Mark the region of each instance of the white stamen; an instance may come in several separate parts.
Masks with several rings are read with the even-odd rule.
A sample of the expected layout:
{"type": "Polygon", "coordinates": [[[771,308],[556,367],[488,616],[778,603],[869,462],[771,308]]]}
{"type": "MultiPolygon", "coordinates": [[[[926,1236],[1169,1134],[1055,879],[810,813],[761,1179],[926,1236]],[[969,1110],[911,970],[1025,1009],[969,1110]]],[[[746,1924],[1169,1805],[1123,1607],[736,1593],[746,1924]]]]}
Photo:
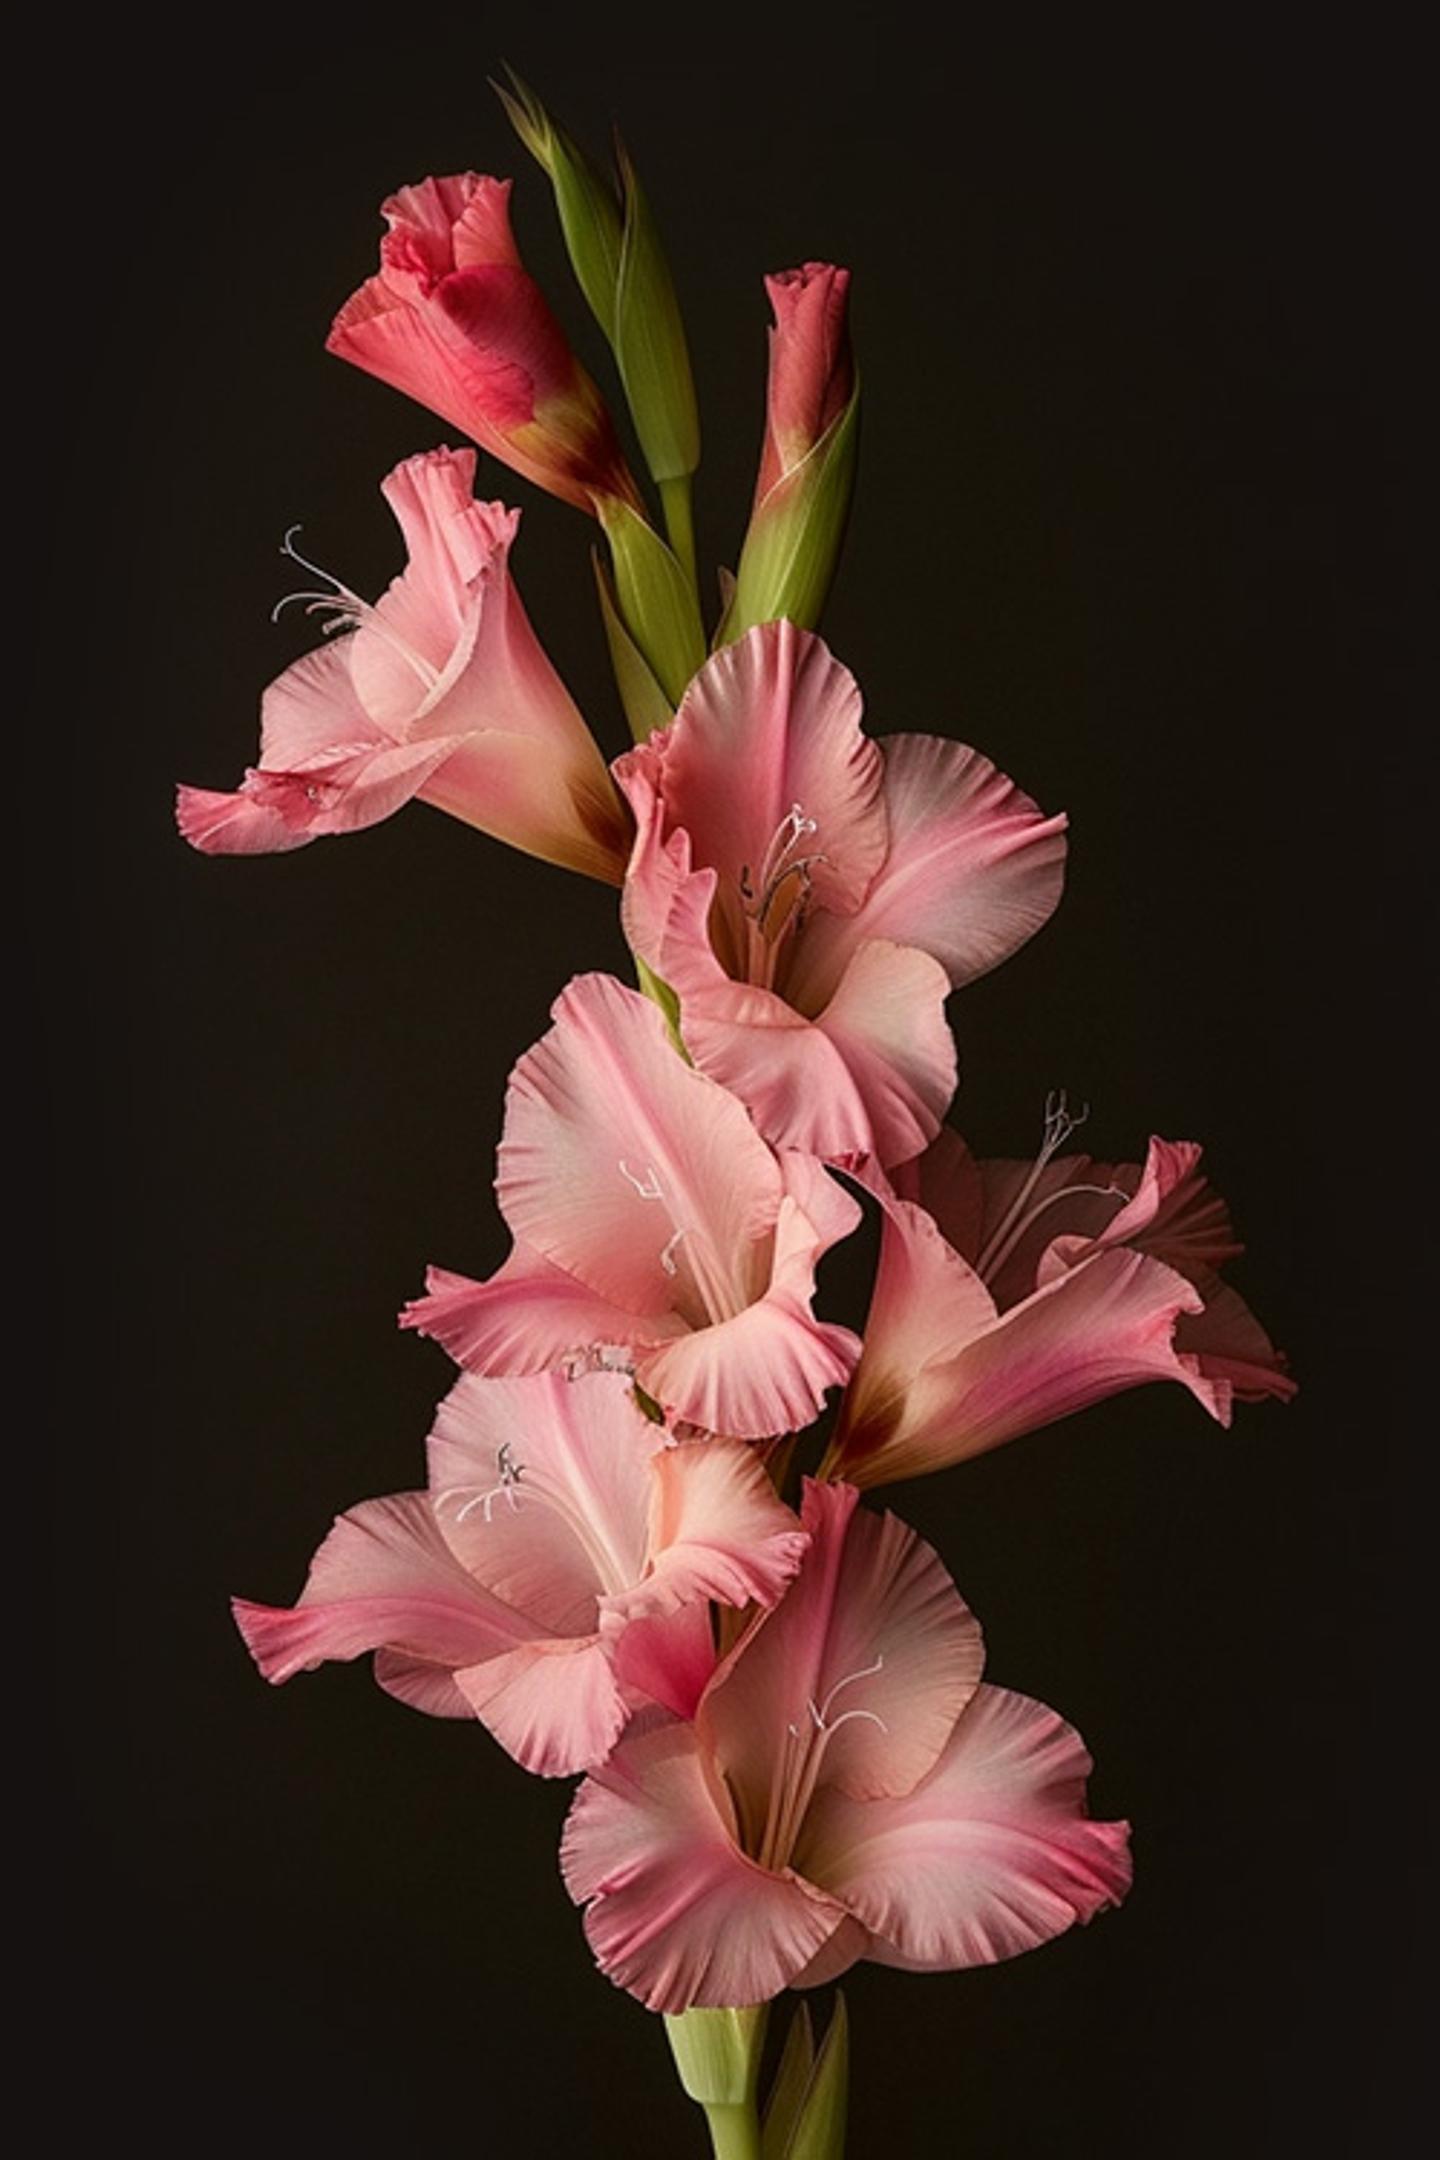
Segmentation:
{"type": "Polygon", "coordinates": [[[497,1451],[498,1482],[492,1487],[477,1491],[465,1486],[449,1488],[438,1495],[434,1504],[438,1511],[447,1500],[462,1492],[472,1492],[472,1497],[456,1511],[455,1522],[462,1523],[477,1507],[481,1509],[486,1523],[491,1523],[494,1501],[503,1494],[512,1513],[519,1511],[515,1490],[524,1474],[525,1466],[514,1461],[512,1443],[506,1440],[497,1451]]]}
{"type": "Polygon", "coordinates": [[[676,1248],[688,1232],[683,1228],[676,1228],[660,1255],[660,1264],[665,1273],[673,1277],[678,1273],[678,1262],[674,1256],[676,1248]]]}
{"type": "Polygon", "coordinates": [[[986,1278],[1010,1256],[1029,1219],[1025,1213],[1036,1185],[1046,1166],[1074,1132],[1089,1119],[1090,1107],[1087,1101],[1077,1116],[1069,1111],[1064,1089],[1048,1091],[1045,1103],[1042,1143],[1029,1172],[1002,1219],[984,1245],[975,1264],[981,1278],[986,1278]]]}
{"type": "Polygon", "coordinates": [[[623,1157],[617,1164],[620,1172],[632,1186],[639,1197],[645,1200],[659,1200],[663,1198],[663,1191],[654,1165],[647,1164],[644,1178],[639,1178],[630,1168],[623,1157]]]}
{"type": "Polygon", "coordinates": [[[332,593],[299,590],[283,596],[271,611],[271,621],[277,623],[286,606],[304,601],[308,615],[330,610],[332,618],[321,626],[327,636],[356,629],[363,625],[383,640],[416,675],[427,692],[439,682],[439,672],[394,631],[381,614],[327,570],[300,554],[293,544],[295,535],[304,528],[298,523],[287,530],[280,552],[334,589],[332,593]]]}

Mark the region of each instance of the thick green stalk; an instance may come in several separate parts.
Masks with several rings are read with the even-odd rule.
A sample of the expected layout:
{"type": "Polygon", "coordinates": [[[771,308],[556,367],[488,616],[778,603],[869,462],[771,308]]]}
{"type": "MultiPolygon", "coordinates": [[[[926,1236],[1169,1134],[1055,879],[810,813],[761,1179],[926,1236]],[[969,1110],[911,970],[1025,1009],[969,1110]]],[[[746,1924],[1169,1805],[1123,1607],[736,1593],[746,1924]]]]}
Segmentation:
{"type": "Polygon", "coordinates": [[[658,483],[669,544],[696,589],[698,601],[698,569],[692,505],[692,482],[689,473],[673,478],[663,479],[658,483]]]}
{"type": "Polygon", "coordinates": [[[759,2120],[754,2104],[746,2105],[712,2105],[705,2109],[715,2160],[761,2160],[762,2152],[759,2120]]]}

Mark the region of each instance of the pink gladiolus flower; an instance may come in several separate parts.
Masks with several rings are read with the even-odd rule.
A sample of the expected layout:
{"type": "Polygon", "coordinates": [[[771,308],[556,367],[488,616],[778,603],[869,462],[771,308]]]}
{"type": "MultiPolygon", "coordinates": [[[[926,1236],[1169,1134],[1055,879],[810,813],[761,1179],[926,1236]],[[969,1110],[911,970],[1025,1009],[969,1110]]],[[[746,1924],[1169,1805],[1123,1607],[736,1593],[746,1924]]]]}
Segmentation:
{"type": "Polygon", "coordinates": [[[1111,1165],[1057,1153],[1075,1127],[1060,1097],[1049,1106],[1045,1144],[1035,1162],[976,1162],[950,1131],[897,1181],[924,1201],[889,1199],[862,1358],[850,1388],[827,1463],[833,1472],[866,1487],[946,1467],[1130,1387],[1161,1378],[1179,1381],[1224,1425],[1234,1398],[1288,1397],[1295,1391],[1280,1355],[1217,1267],[1239,1252],[1224,1204],[1198,1173],[1199,1147],[1152,1139],[1145,1165],[1111,1165]]]}
{"type": "Polygon", "coordinates": [[[877,744],[862,735],[859,687],[818,638],[779,620],[763,624],[711,658],[694,679],[673,722],[613,766],[638,823],[622,906],[631,946],[679,995],[683,1038],[697,1065],[742,1098],[769,1140],[842,1163],[873,1155],[885,1166],[914,1157],[935,1134],[956,1082],[955,1048],[943,1013],[947,992],[998,965],[1045,922],[1060,896],[1065,818],[1048,818],[977,751],[930,736],[900,735],[877,744]]]}
{"type": "Polygon", "coordinates": [[[599,498],[619,498],[644,514],[603,399],[579,362],[516,251],[509,220],[510,181],[468,173],[403,187],[381,205],[389,230],[381,241],[379,272],[359,289],[335,318],[326,348],[426,406],[534,483],[589,512],[599,498]]]}
{"type": "Polygon", "coordinates": [[[693,1721],[631,1733],[577,1794],[562,1841],[562,1868],[602,1970],[656,2011],[758,2004],[787,1987],[828,1981],[861,1957],[917,1971],[995,1962],[1034,1947],[1124,1896],[1130,1877],[1127,1824],[1092,1821],[1084,1811],[1089,1758],[1078,1735],[1044,1705],[981,1682],[981,1633],[933,1550],[895,1518],[858,1509],[853,1488],[809,1485],[802,1514],[812,1542],[798,1577],[777,1607],[754,1623],[708,1683],[693,1721]]]}
{"type": "Polygon", "coordinates": [[[441,1407],[430,1441],[429,1490],[365,1502],[339,1518],[317,1553],[299,1603],[287,1610],[236,1601],[236,1620],[263,1674],[277,1684],[321,1662],[375,1652],[375,1676],[387,1691],[433,1715],[478,1717],[523,1767],[544,1775],[566,1775],[603,1761],[642,1696],[688,1715],[714,1663],[706,1601],[771,1606],[795,1572],[808,1539],[777,1498],[754,1451],[735,1441],[665,1444],[619,1375],[596,1374],[572,1383],[548,1376],[489,1381],[463,1376],[441,1407]]]}
{"type": "Polygon", "coordinates": [[[770,358],[766,432],[756,490],[756,504],[811,451],[847,406],[854,388],[854,369],[847,320],[850,271],[830,264],[811,262],[766,278],[765,285],[776,318],[770,333],[770,358]]]}
{"type": "Polygon", "coordinates": [[[508,1093],[495,1190],[516,1243],[508,1262],[485,1284],[432,1270],[426,1295],[401,1318],[440,1341],[460,1363],[483,1373],[517,1373],[623,1363],[667,1414],[701,1428],[751,1440],[808,1425],[830,1387],[845,1382],[860,1348],[850,1331],[818,1322],[811,1312],[816,1259],[857,1224],[860,1210],[815,1160],[792,1151],[778,1156],[760,1138],[739,1101],[676,1055],[657,1006],[603,975],[574,980],[554,1006],[554,1027],[515,1067],[508,1093]]]}
{"type": "Polygon", "coordinates": [[[292,665],[268,689],[262,702],[261,759],[234,794],[181,787],[177,821],[184,836],[206,854],[263,853],[294,849],[317,837],[369,827],[415,796],[524,851],[618,884],[626,845],[625,815],[593,738],[534,634],[508,573],[508,555],[520,513],[472,499],[476,453],[442,449],[404,461],[382,485],[408,546],[408,566],[373,607],[321,571],[335,592],[295,595],[334,613],[328,628],[349,633],[292,665]]]}

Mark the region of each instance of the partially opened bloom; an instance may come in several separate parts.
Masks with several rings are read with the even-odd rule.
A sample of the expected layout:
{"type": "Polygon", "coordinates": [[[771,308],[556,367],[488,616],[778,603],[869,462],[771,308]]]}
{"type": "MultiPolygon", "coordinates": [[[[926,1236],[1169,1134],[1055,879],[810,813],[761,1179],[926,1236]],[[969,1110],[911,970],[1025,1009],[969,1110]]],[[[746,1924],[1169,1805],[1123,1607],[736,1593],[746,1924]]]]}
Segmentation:
{"type": "Polygon", "coordinates": [[[538,286],[522,266],[509,224],[510,181],[468,173],[404,186],[381,205],[389,229],[381,240],[379,272],[363,284],[335,317],[327,348],[428,407],[537,485],[590,512],[605,498],[642,508],[603,399],[572,351],[538,286]]]}
{"type": "Polygon", "coordinates": [[[858,1509],[853,1488],[810,1485],[802,1513],[812,1541],[799,1575],[779,1605],[754,1623],[713,1675],[692,1722],[637,1728],[578,1792],[562,1842],[562,1868],[602,1970],[656,2011],[758,2004],[790,1986],[828,1981],[861,1957],[920,1971],[984,1964],[1030,1949],[1122,1898],[1130,1880],[1127,1825],[1092,1821],[1084,1810],[1089,1759],[1078,1735],[1044,1705],[981,1683],[981,1634],[934,1551],[895,1518],[858,1509]]]}
{"type": "Polygon", "coordinates": [[[406,1310],[404,1321],[441,1341],[459,1363],[484,1373],[522,1373],[605,1363],[626,1365],[666,1414],[710,1431],[754,1440],[806,1425],[852,1368],[860,1345],[848,1330],[819,1322],[811,1311],[816,1259],[860,1219],[856,1204],[812,1157],[770,1150],[736,1098],[676,1055],[657,1006],[607,976],[576,978],[554,1005],[554,1027],[517,1064],[509,1085],[495,1191],[516,1243],[510,1258],[487,1283],[432,1270],[426,1296],[406,1310]]]}
{"type": "Polygon", "coordinates": [[[876,744],[862,733],[859,687],[820,640],[784,621],[764,624],[710,659],[691,684],[672,725],[617,761],[614,771],[636,815],[637,835],[622,902],[631,946],[678,995],[682,1036],[697,1064],[743,1099],[768,1139],[841,1162],[872,1155],[888,1166],[914,1157],[934,1135],[956,1084],[955,1048],[943,1013],[947,992],[998,965],[1044,923],[1060,896],[1064,817],[1047,818],[979,752],[933,736],[900,735],[876,744]]]}
{"type": "Polygon", "coordinates": [[[623,811],[593,738],[534,634],[509,575],[508,556],[520,513],[473,500],[475,452],[440,449],[402,462],[381,485],[409,551],[407,567],[373,606],[321,571],[335,591],[294,596],[334,613],[327,628],[348,633],[290,666],[262,698],[261,760],[233,794],[181,787],[176,815],[184,836],[206,854],[261,853],[293,849],[317,837],[371,826],[416,797],[530,853],[617,884],[627,838],[623,811]]]}
{"type": "Polygon", "coordinates": [[[1293,1394],[1282,1357],[1217,1267],[1239,1252],[1224,1203],[1198,1172],[1198,1146],[1152,1139],[1145,1164],[1112,1165],[1056,1152],[1075,1127],[1061,1099],[1049,1107],[1046,1142],[1035,1162],[977,1162],[950,1131],[896,1181],[918,1199],[887,1198],[864,1351],[844,1405],[828,1462],[835,1473],[866,1487],[948,1466],[1122,1390],[1154,1380],[1178,1380],[1224,1425],[1233,1400],[1293,1394]]]}
{"type": "Polygon", "coordinates": [[[666,1445],[620,1375],[595,1374],[582,1379],[460,1380],[441,1407],[429,1446],[429,1490],[365,1502],[339,1518],[317,1553],[299,1603],[289,1610],[236,1601],[235,1617],[264,1675],[278,1683],[321,1662],[375,1652],[375,1676],[388,1691],[433,1715],[478,1717],[525,1768],[544,1774],[569,1774],[604,1760],[637,1701],[648,1696],[686,1714],[713,1666],[707,1602],[772,1605],[798,1566],[807,1541],[792,1513],[779,1502],[754,1451],[737,1442],[717,1440],[666,1445]]]}

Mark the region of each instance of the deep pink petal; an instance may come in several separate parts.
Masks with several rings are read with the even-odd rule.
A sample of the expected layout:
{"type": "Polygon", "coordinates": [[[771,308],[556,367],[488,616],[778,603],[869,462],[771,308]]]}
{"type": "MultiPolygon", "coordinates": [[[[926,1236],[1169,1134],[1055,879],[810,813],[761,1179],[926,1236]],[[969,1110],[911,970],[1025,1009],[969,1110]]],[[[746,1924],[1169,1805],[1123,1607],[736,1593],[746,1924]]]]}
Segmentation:
{"type": "Polygon", "coordinates": [[[689,1293],[692,1324],[741,1310],[754,1294],[755,1244],[773,1228],[782,1196],[779,1169],[737,1100],[676,1056],[657,1006],[604,975],[588,975],[574,980],[554,1006],[555,1025],[517,1065],[510,1081],[496,1183],[500,1204],[516,1237],[606,1299],[646,1318],[680,1308],[689,1293]]]}
{"type": "Polygon", "coordinates": [[[456,1672],[456,1683],[479,1718],[521,1766],[541,1776],[569,1776],[605,1761],[630,1715],[607,1648],[598,1637],[563,1640],[536,1640],[501,1657],[456,1672]]]}
{"type": "Polygon", "coordinates": [[[1050,1709],[1015,1693],[983,1685],[957,1723],[936,1768],[905,1796],[860,1803],[831,1788],[811,1809],[796,1864],[829,1889],[878,1938],[868,1954],[915,1969],[947,1969],[989,1963],[1027,1951],[1124,1898],[1131,1876],[1126,1823],[1092,1821],[1085,1812],[1085,1782],[1092,1765],[1079,1735],[1050,1709]]]}
{"type": "Polygon", "coordinates": [[[800,1573],[781,1604],[759,1621],[717,1672],[698,1715],[701,1740],[734,1794],[746,1849],[763,1853],[768,1823],[823,1728],[827,1728],[819,1781],[865,1798],[906,1792],[932,1768],[980,1678],[984,1657],[980,1630],[932,1548],[893,1516],[858,1508],[853,1488],[807,1482],[801,1518],[813,1541],[800,1573]]]}
{"type": "Polygon", "coordinates": [[[1128,1243],[1155,1256],[1189,1276],[1199,1267],[1214,1267],[1244,1251],[1234,1234],[1225,1202],[1198,1172],[1202,1149],[1192,1142],[1168,1142],[1154,1135],[1150,1140],[1143,1170],[1123,1165],[1116,1179],[1132,1187],[1133,1197],[1109,1222],[1103,1240],[1111,1244],[1128,1243]]]}
{"type": "Polygon", "coordinates": [[[971,980],[1003,961],[1043,925],[1059,900],[1064,868],[1064,817],[1045,818],[1030,799],[978,752],[938,737],[902,734],[884,741],[884,797],[889,823],[889,852],[858,913],[842,919],[817,910],[805,928],[796,981],[796,999],[810,1009],[827,998],[849,954],[865,938],[880,938],[922,948],[943,964],[954,986],[971,980]]]}
{"type": "Polygon", "coordinates": [[[233,1605],[237,1623],[264,1676],[276,1684],[328,1660],[347,1660],[385,1646],[452,1669],[507,1652],[537,1632],[535,1626],[477,1583],[445,1540],[427,1494],[407,1494],[362,1503],[339,1518],[316,1553],[302,1596],[292,1609],[277,1609],[239,1600],[233,1605]]]}
{"type": "Polygon", "coordinates": [[[615,1670],[620,1683],[637,1698],[660,1705],[677,1717],[690,1721],[717,1662],[709,1603],[690,1603],[663,1614],[631,1619],[612,1643],[615,1670]]]}
{"type": "Polygon", "coordinates": [[[849,270],[829,264],[808,261],[800,267],[767,277],[765,282],[775,319],[770,338],[766,433],[756,490],[757,505],[776,482],[804,458],[848,404],[855,382],[847,320],[849,270]]]}
{"type": "Polygon", "coordinates": [[[1229,1389],[1236,1399],[1253,1402],[1269,1398],[1287,1401],[1297,1393],[1297,1383],[1289,1376],[1285,1354],[1276,1348],[1241,1296],[1209,1269],[1196,1268],[1193,1275],[1204,1301],[1203,1313],[1183,1315],[1176,1329],[1176,1347],[1182,1354],[1196,1358],[1203,1376],[1229,1389]]]}
{"type": "Polygon", "coordinates": [[[584,1782],[567,1819],[561,1847],[561,1869],[573,1900],[587,1906],[586,1932],[602,1971],[652,2009],[676,2015],[691,2007],[747,2006],[772,1998],[810,1963],[844,1918],[843,1907],[790,1874],[760,1869],[739,1851],[707,1782],[690,1725],[673,1725],[623,1742],[603,1769],[584,1782]]]}

